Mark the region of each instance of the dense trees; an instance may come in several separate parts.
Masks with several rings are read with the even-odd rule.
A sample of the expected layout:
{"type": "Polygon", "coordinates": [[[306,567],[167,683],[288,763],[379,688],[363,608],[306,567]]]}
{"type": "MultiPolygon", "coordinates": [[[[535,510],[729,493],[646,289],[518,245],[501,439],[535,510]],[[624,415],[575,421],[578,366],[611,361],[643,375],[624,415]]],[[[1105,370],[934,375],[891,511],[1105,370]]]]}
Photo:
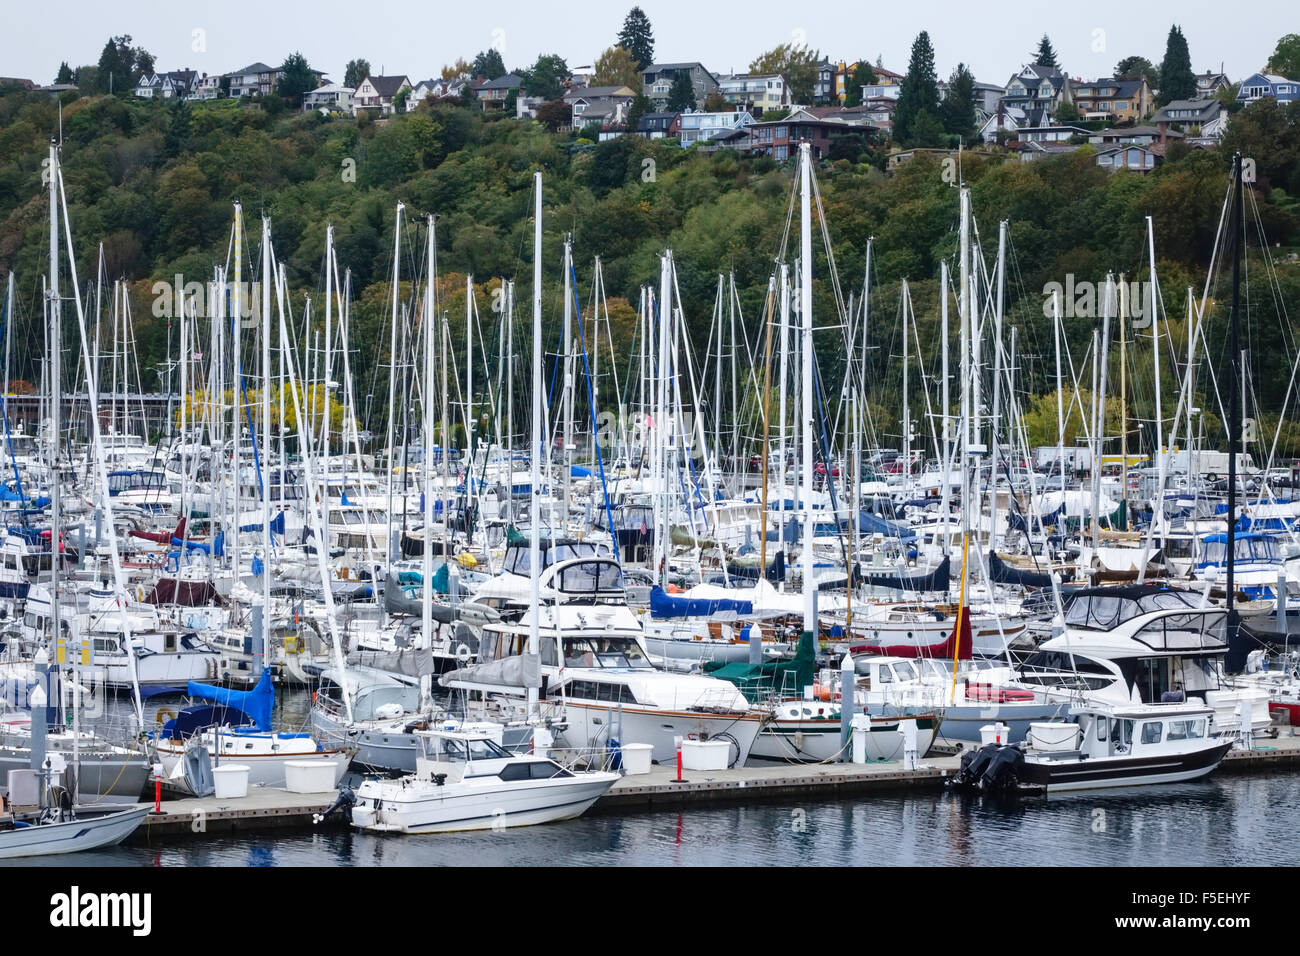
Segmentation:
{"type": "Polygon", "coordinates": [[[557,54],[541,55],[534,65],[523,73],[522,89],[526,95],[553,100],[563,96],[565,89],[565,82],[569,75],[569,69],[565,60],[557,54]]]}
{"type": "Polygon", "coordinates": [[[617,38],[617,46],[629,52],[636,63],[639,70],[644,70],[653,64],[654,41],[651,23],[640,7],[634,6],[627,15],[617,38]]]}
{"type": "Polygon", "coordinates": [[[1266,71],[1292,79],[1300,79],[1300,35],[1294,34],[1287,34],[1279,40],[1266,66],[1266,71]]]}
{"type": "Polygon", "coordinates": [[[860,106],[862,102],[862,87],[876,83],[878,78],[869,61],[864,58],[856,64],[848,79],[844,105],[849,107],[860,106]]]}
{"type": "MultiPolygon", "coordinates": [[[[517,303],[528,303],[530,173],[546,170],[546,303],[559,302],[559,236],[571,231],[580,285],[588,283],[591,258],[601,255],[618,336],[633,328],[638,286],[658,280],[658,256],[667,245],[675,250],[684,311],[698,350],[705,346],[718,269],[734,269],[748,330],[758,329],[770,263],[781,245],[791,168],[727,151],[704,155],[669,141],[624,137],[576,148],[572,135],[478,111],[430,103],[378,125],[286,111],[278,117],[234,102],[175,104],[126,96],[76,99],[64,109],[64,171],[80,275],[93,277],[99,240],[111,273],[130,282],[133,320],[147,385],[167,346],[166,320],[153,315],[152,283],[181,276],[202,282],[226,253],[232,199],[270,216],[277,257],[285,263],[298,322],[305,295],[319,293],[325,224],[334,223],[340,264],[352,274],[353,305],[350,338],[360,400],[385,393],[393,208],[400,198],[414,215],[439,214],[439,253],[454,341],[463,343],[464,273],[473,272],[484,309],[501,275],[515,279],[517,303]],[[356,166],[353,182],[339,175],[350,159],[356,166]]],[[[1101,282],[1109,270],[1139,278],[1145,267],[1146,216],[1152,216],[1175,353],[1186,348],[1177,290],[1203,287],[1226,184],[1229,150],[1240,149],[1257,161],[1257,195],[1265,236],[1283,259],[1300,239],[1293,196],[1300,194],[1300,108],[1265,99],[1234,115],[1223,149],[1186,151],[1145,175],[1104,172],[1090,150],[1024,164],[1013,156],[967,152],[962,161],[988,262],[993,258],[999,219],[1007,218],[1015,267],[1007,292],[1007,323],[1019,327],[1017,386],[1045,393],[1051,386],[1051,335],[1043,317],[1043,288],[1052,281],[1101,282]]],[[[874,235],[873,355],[881,356],[870,399],[893,410],[899,393],[897,323],[892,321],[902,278],[909,278],[926,366],[937,356],[938,265],[955,252],[957,196],[938,161],[922,156],[884,175],[882,152],[845,136],[836,141],[818,173],[835,260],[848,290],[858,289],[866,239],[874,235]]],[[[0,282],[13,271],[19,292],[15,334],[41,342],[40,282],[48,243],[40,168],[58,114],[47,93],[0,92],[0,282]]],[[[1293,356],[1268,293],[1252,296],[1252,382],[1287,382],[1293,356]]],[[[820,321],[835,326],[835,291],[825,279],[829,264],[818,240],[813,304],[820,321]]],[[[816,333],[823,381],[835,383],[844,357],[838,330],[816,333]]],[[[1300,312],[1300,279],[1279,268],[1276,293],[1290,316],[1300,312]]],[[[1093,320],[1070,316],[1065,329],[1075,360],[1087,351],[1093,320]]],[[[15,350],[13,377],[38,379],[40,349],[15,350]]],[[[1207,341],[1220,353],[1222,326],[1217,312],[1207,341]]],[[[940,121],[938,112],[918,121],[922,133],[940,121]]],[[[1281,399],[1262,390],[1265,413],[1281,399]]],[[[630,334],[615,345],[621,356],[630,348],[630,334]]]]}
{"type": "Polygon", "coordinates": [[[142,75],[152,74],[154,66],[154,57],[141,47],[131,47],[132,37],[127,34],[110,38],[105,44],[98,62],[93,87],[93,92],[130,92],[142,75]]]}
{"type": "Polygon", "coordinates": [[[1135,80],[1145,76],[1149,84],[1153,86],[1158,86],[1158,76],[1155,67],[1147,58],[1140,56],[1129,56],[1120,60],[1116,65],[1113,72],[1115,79],[1128,80],[1135,80]]]}
{"type": "Polygon", "coordinates": [[[975,100],[975,80],[973,75],[964,63],[959,63],[949,80],[947,92],[942,103],[943,126],[946,132],[966,140],[974,136],[976,123],[975,100]]]}

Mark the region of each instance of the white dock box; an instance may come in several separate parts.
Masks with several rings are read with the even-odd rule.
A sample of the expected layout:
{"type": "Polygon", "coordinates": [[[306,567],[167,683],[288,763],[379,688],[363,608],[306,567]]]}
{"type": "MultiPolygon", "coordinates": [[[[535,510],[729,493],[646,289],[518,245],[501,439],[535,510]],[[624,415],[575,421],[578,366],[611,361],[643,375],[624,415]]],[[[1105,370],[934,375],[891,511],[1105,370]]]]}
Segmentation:
{"type": "Polygon", "coordinates": [[[334,762],[329,760],[285,761],[285,789],[290,792],[311,794],[332,792],[336,789],[336,774],[337,768],[334,762]]]}
{"type": "Polygon", "coordinates": [[[621,745],[621,756],[623,768],[627,775],[643,775],[650,773],[653,745],[640,743],[629,743],[621,745]]]}
{"type": "Polygon", "coordinates": [[[243,798],[247,796],[249,784],[250,767],[246,765],[234,764],[222,764],[212,768],[214,787],[214,796],[219,799],[243,798]]]}
{"type": "Polygon", "coordinates": [[[1029,725],[1028,742],[1033,749],[1040,752],[1066,752],[1079,749],[1081,728],[1077,723],[1055,722],[1034,722],[1029,725]]]}
{"type": "Polygon", "coordinates": [[[698,740],[684,739],[681,744],[682,766],[685,771],[718,771],[727,769],[730,759],[731,742],[727,740],[698,740]]]}

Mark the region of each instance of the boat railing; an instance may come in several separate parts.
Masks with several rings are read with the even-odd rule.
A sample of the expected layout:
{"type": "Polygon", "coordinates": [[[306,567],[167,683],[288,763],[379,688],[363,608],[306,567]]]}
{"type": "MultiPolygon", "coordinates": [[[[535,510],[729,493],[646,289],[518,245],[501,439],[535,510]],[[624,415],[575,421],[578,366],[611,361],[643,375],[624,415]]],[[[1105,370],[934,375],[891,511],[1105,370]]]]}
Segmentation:
{"type": "Polygon", "coordinates": [[[621,748],[615,744],[608,746],[593,746],[578,748],[563,748],[551,747],[546,749],[546,754],[563,768],[572,772],[597,771],[616,772],[621,766],[621,748]]]}

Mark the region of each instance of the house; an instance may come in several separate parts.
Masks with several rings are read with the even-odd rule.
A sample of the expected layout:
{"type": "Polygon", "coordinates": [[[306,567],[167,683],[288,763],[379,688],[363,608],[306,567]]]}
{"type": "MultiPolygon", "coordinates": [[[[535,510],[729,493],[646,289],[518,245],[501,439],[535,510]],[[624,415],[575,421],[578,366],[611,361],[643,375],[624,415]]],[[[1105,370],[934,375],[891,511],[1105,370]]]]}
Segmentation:
{"type": "Polygon", "coordinates": [[[0,77],[0,87],[15,86],[19,87],[24,90],[31,91],[37,90],[40,87],[34,81],[25,78],[11,77],[0,77]]]}
{"type": "Polygon", "coordinates": [[[474,86],[474,94],[483,108],[503,108],[512,91],[517,96],[522,84],[522,79],[518,74],[508,73],[503,76],[493,80],[481,81],[474,86]]]}
{"type": "Polygon", "coordinates": [[[1068,143],[1074,136],[1089,137],[1089,131],[1082,127],[1060,124],[1048,124],[1036,126],[1024,126],[1017,131],[1016,138],[1020,143],[1068,143]]]}
{"type": "Polygon", "coordinates": [[[863,101],[883,98],[897,100],[901,92],[901,85],[893,83],[878,82],[873,84],[866,84],[861,87],[861,93],[863,101]]]}
{"type": "Polygon", "coordinates": [[[755,122],[752,114],[744,110],[709,112],[699,110],[685,112],[679,115],[677,137],[683,146],[703,144],[751,126],[755,122]]]}
{"type": "Polygon", "coordinates": [[[434,95],[434,88],[441,88],[442,83],[440,79],[428,78],[415,83],[405,99],[405,112],[412,111],[427,98],[434,95]]]}
{"type": "Polygon", "coordinates": [[[593,66],[588,65],[571,69],[569,76],[565,84],[566,88],[571,89],[590,86],[595,82],[595,72],[593,66]]]}
{"type": "Polygon", "coordinates": [[[771,122],[756,122],[715,138],[711,143],[736,149],[754,155],[768,156],[780,162],[797,156],[800,142],[809,141],[813,158],[821,158],[830,150],[834,140],[847,136],[858,136],[865,142],[875,130],[868,126],[847,127],[845,123],[807,118],[784,119],[771,122]]]}
{"type": "Polygon", "coordinates": [[[1163,161],[1163,147],[1159,144],[1145,145],[1130,144],[1107,148],[1099,151],[1096,161],[1098,166],[1113,171],[1124,169],[1139,172],[1148,172],[1154,169],[1158,162],[1163,161]]]}
{"type": "Polygon", "coordinates": [[[672,138],[678,135],[680,114],[673,112],[643,113],[633,133],[641,138],[652,139],[672,138]]]}
{"type": "Polygon", "coordinates": [[[188,98],[192,93],[199,74],[191,69],[141,76],[134,91],[135,95],[142,98],[177,99],[188,98]]]}
{"type": "Polygon", "coordinates": [[[700,63],[695,62],[653,64],[642,72],[642,92],[661,110],[666,103],[674,80],[679,73],[685,73],[690,80],[695,96],[696,105],[701,105],[707,97],[719,88],[718,79],[700,63]]]}
{"type": "Polygon", "coordinates": [[[572,108],[572,126],[579,129],[590,122],[598,121],[604,124],[622,123],[626,115],[626,111],[636,97],[636,93],[628,86],[601,86],[576,88],[571,90],[563,96],[563,101],[572,108]]]}
{"type": "Polygon", "coordinates": [[[1231,87],[1231,82],[1223,72],[1215,72],[1211,71],[1196,76],[1197,94],[1197,99],[1212,98],[1222,91],[1231,87]]]}
{"type": "Polygon", "coordinates": [[[271,94],[282,72],[259,61],[249,65],[242,69],[225,75],[229,78],[229,95],[233,98],[252,96],[265,96],[271,94]]]}
{"type": "Polygon", "coordinates": [[[1051,125],[1050,116],[1045,108],[1027,110],[1017,106],[1008,106],[1004,101],[999,103],[996,111],[985,120],[978,131],[978,135],[984,143],[997,143],[999,132],[1004,132],[1014,138],[1021,129],[1040,128],[1051,125]]]}
{"type": "Polygon", "coordinates": [[[1085,120],[1101,119],[1111,122],[1137,122],[1150,113],[1153,105],[1152,91],[1145,77],[1133,80],[1106,77],[1093,81],[1075,81],[1071,93],[1075,107],[1085,120]]]}
{"type": "Polygon", "coordinates": [[[1027,64],[1005,84],[1001,102],[1003,106],[1019,108],[1029,113],[1035,110],[1044,110],[1050,117],[1061,105],[1072,102],[1070,80],[1057,69],[1031,64],[1027,64]]]}
{"type": "Polygon", "coordinates": [[[220,98],[222,76],[218,74],[208,74],[204,73],[195,81],[193,89],[188,98],[192,100],[210,100],[220,98]]]}
{"type": "Polygon", "coordinates": [[[303,96],[303,110],[318,110],[324,114],[333,113],[352,113],[353,96],[355,89],[337,84],[325,84],[303,96]]]}
{"type": "Polygon", "coordinates": [[[1078,144],[1059,142],[1026,142],[1020,144],[1017,150],[1021,161],[1025,162],[1065,155],[1078,151],[1082,147],[1078,144]]]}
{"type": "Polygon", "coordinates": [[[1089,134],[1089,142],[1094,145],[1105,147],[1120,145],[1148,145],[1173,139],[1182,139],[1184,134],[1175,130],[1153,126],[1135,126],[1123,128],[1107,129],[1089,134]]]}
{"type": "Polygon", "coordinates": [[[743,107],[752,113],[787,109],[792,103],[789,85],[781,74],[735,74],[718,78],[718,88],[726,102],[734,106],[743,107]]]}
{"type": "Polygon", "coordinates": [[[1237,97],[1238,101],[1247,104],[1266,97],[1272,97],[1280,104],[1287,103],[1300,98],[1300,82],[1272,74],[1256,73],[1241,82],[1237,97]]]}
{"type": "Polygon", "coordinates": [[[352,110],[354,114],[364,110],[374,110],[384,115],[392,115],[395,111],[394,100],[403,89],[410,91],[413,86],[405,75],[368,76],[356,88],[352,97],[352,110]]]}
{"type": "Polygon", "coordinates": [[[871,121],[872,110],[868,107],[815,106],[811,107],[795,107],[785,118],[790,121],[812,120],[834,122],[850,127],[876,127],[871,121]]]}
{"type": "Polygon", "coordinates": [[[1218,140],[1226,129],[1228,117],[1227,109],[1220,100],[1213,98],[1203,99],[1199,98],[1190,100],[1174,100],[1155,113],[1150,122],[1160,130],[1169,129],[1177,130],[1199,140],[1218,140]]]}

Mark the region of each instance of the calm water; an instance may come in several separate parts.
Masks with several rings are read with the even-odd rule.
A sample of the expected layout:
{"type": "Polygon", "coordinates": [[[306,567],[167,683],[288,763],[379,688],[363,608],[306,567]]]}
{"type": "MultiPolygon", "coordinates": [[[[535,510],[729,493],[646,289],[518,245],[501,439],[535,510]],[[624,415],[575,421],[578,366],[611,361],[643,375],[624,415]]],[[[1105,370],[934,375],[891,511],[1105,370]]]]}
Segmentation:
{"type": "Polygon", "coordinates": [[[1300,862],[1300,849],[1289,830],[1300,804],[1300,779],[1284,776],[1223,776],[1199,783],[1026,800],[1000,806],[943,795],[891,795],[843,801],[717,807],[648,813],[598,814],[563,823],[483,833],[381,837],[339,829],[315,833],[271,833],[116,848],[63,861],[52,858],[28,862],[49,865],[241,866],[634,865],[664,866],[859,865],[1048,865],[1293,865],[1300,862]]]}

